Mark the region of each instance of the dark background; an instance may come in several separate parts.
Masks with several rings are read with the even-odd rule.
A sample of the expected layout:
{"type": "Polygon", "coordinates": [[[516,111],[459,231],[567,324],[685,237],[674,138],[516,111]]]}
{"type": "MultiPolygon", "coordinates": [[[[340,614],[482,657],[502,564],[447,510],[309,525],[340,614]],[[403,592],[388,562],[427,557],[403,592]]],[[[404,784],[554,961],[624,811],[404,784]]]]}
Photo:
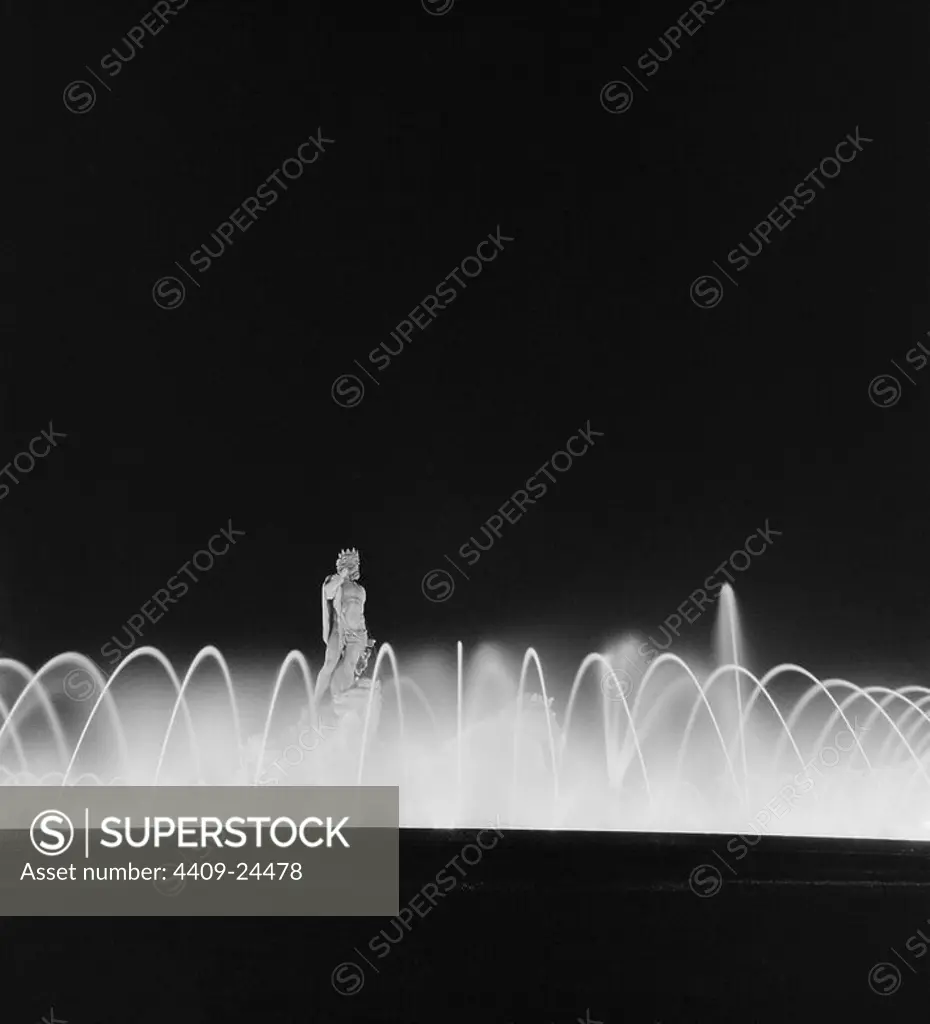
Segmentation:
{"type": "MultiPolygon", "coordinates": [[[[30,118],[17,211],[24,214],[17,341],[3,350],[2,463],[51,422],[69,437],[0,503],[0,575],[6,599],[0,640],[6,652],[36,664],[65,649],[95,652],[229,518],[248,537],[145,634],[145,641],[191,656],[203,644],[279,656],[296,645],[320,661],[318,587],[343,545],[361,549],[372,633],[401,647],[512,636],[582,656],[625,627],[650,632],[767,519],[783,536],[737,580],[737,596],[762,669],[784,659],[851,675],[863,664],[923,669],[928,605],[925,482],[928,374],[888,410],[870,403],[867,384],[926,335],[926,120],[920,110],[925,18],[905,5],[727,3],[648,80],[635,62],[686,8],[681,5],[560,4],[511,15],[463,3],[432,17],[417,3],[368,6],[194,1],[151,38],[82,117],[64,108],[62,89],[94,67],[149,8],[34,3],[22,40],[30,118]],[[424,600],[420,585],[586,420],[606,435],[495,543],[444,604],[424,600]],[[688,290],[855,128],[874,140],[740,275],[716,309],[696,309],[688,290]],[[158,309],[150,291],[248,197],[317,128],[337,142],[201,276],[178,310],[158,309]],[[357,408],[337,407],[330,392],[496,226],[516,240],[371,383],[357,408]],[[598,93],[628,66],[648,85],[625,114],[607,114],[598,93]]],[[[685,629],[690,643],[709,644],[711,615],[685,629]]]]}
{"type": "MultiPolygon", "coordinates": [[[[0,501],[0,651],[36,666],[65,649],[92,655],[229,519],[247,535],[144,639],[187,658],[205,644],[277,661],[296,646],[320,663],[318,588],[341,546],[361,548],[372,634],[403,649],[510,638],[577,659],[626,627],[650,632],[766,520],[782,535],[736,582],[744,626],[762,669],[790,659],[821,674],[922,676],[927,656],[927,373],[890,409],[871,404],[868,383],[926,336],[926,13],[916,4],[728,2],[651,77],[625,114],[607,114],[598,98],[686,9],[682,3],[526,5],[525,13],[459,0],[448,14],[430,17],[417,1],[372,5],[194,0],[102,90],[89,114],[69,113],[61,94],[150,10],[142,3],[53,4],[37,0],[10,29],[23,143],[7,159],[21,184],[7,196],[6,223],[22,225],[7,309],[17,321],[0,348],[2,465],[51,422],[69,437],[0,501]],[[211,267],[177,310],[158,309],[150,292],[317,128],[336,143],[211,267]],[[426,601],[420,585],[586,421],[605,435],[480,561],[444,604],[426,601]],[[336,406],[330,390],[496,226],[516,240],[386,369],[355,409],[336,406]],[[872,142],[744,271],[716,309],[696,309],[688,290],[857,126],[872,142]]],[[[906,1007],[870,995],[863,973],[927,916],[912,905],[862,904],[863,929],[882,928],[873,950],[832,946],[831,929],[845,930],[846,890],[820,887],[790,903],[740,900],[710,923],[689,892],[686,925],[664,899],[599,900],[600,919],[554,917],[553,934],[574,935],[579,965],[593,949],[607,970],[648,978],[640,1020],[730,1019],[754,992],[749,1019],[802,1019],[812,989],[891,1020],[906,1007]],[[781,905],[782,917],[761,946],[747,939],[781,905]]],[[[70,999],[99,962],[109,1003],[72,1004],[70,1019],[224,1020],[247,1005],[253,1020],[276,990],[302,1022],[345,944],[374,933],[364,922],[335,934],[314,923],[212,931],[229,945],[198,975],[207,931],[174,950],[172,930],[93,923],[63,931],[53,922],[3,934],[44,979],[29,990],[32,1021],[51,999],[70,999]],[[282,960],[261,976],[255,957],[282,960]],[[154,974],[145,950],[163,951],[154,974]]],[[[532,942],[512,972],[536,1019],[574,1019],[592,991],[532,942]]],[[[485,950],[508,962],[486,919],[451,917],[447,945],[430,940],[402,970],[412,1006],[430,955],[473,965],[485,950]]],[[[709,644],[711,615],[688,629],[688,643],[709,644]]]]}

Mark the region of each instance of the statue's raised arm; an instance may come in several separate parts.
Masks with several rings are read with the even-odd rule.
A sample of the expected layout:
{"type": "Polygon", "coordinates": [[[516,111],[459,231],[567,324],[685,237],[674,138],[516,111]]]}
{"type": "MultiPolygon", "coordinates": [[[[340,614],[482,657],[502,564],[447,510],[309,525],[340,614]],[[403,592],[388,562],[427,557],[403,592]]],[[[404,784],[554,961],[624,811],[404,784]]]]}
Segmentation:
{"type": "Polygon", "coordinates": [[[322,589],[322,637],[324,645],[328,644],[333,624],[333,616],[340,603],[342,583],[346,577],[344,573],[338,573],[328,577],[324,582],[322,589]]]}

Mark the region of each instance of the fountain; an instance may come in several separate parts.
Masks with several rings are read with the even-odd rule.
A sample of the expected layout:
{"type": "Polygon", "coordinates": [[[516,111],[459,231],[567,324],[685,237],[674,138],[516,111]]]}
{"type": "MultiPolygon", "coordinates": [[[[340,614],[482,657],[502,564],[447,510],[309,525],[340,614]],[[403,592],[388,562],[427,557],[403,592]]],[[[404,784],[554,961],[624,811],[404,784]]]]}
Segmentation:
{"type": "Polygon", "coordinates": [[[630,637],[583,659],[570,683],[549,679],[534,648],[527,649],[518,669],[500,649],[484,646],[467,659],[459,642],[454,668],[439,658],[423,656],[409,674],[402,674],[392,647],[381,645],[367,688],[336,724],[317,707],[310,665],[297,650],[288,655],[271,680],[254,669],[234,675],[217,647],[203,647],[181,678],[161,651],[143,646],[129,655],[108,679],[91,660],[75,652],[57,655],[36,672],[16,661],[0,658],[0,784],[12,785],[397,785],[403,827],[478,828],[497,822],[511,828],[689,832],[744,832],[750,824],[771,834],[903,839],[930,839],[930,688],[919,686],[858,685],[841,679],[820,680],[798,664],[778,664],[759,679],[745,666],[734,593],[725,585],[718,606],[714,665],[693,667],[669,652],[644,665],[631,654],[638,646],[630,637]]]}

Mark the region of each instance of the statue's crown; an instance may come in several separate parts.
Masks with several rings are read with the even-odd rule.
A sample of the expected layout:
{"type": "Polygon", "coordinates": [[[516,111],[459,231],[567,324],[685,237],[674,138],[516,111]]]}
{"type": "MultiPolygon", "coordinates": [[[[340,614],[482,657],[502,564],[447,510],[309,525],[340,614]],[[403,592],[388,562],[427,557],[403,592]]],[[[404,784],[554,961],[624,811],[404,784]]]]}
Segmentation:
{"type": "Polygon", "coordinates": [[[348,568],[358,568],[360,558],[357,549],[341,549],[336,561],[337,569],[348,568]]]}

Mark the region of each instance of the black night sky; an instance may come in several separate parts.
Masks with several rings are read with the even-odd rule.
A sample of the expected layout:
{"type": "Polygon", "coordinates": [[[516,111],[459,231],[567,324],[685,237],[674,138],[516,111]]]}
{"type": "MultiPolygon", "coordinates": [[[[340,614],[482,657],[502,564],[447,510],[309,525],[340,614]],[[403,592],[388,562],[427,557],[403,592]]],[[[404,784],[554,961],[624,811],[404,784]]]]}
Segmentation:
{"type": "MultiPolygon", "coordinates": [[[[8,212],[22,219],[16,328],[3,346],[2,463],[10,463],[51,422],[65,437],[0,499],[1,650],[36,666],[62,650],[98,651],[228,521],[246,534],[142,639],[187,658],[204,644],[278,659],[297,646],[319,665],[319,586],[342,546],[360,548],[372,635],[404,649],[497,637],[579,657],[626,628],[649,633],[766,521],[782,535],[735,581],[744,624],[763,668],[788,660],[853,677],[864,665],[922,671],[928,650],[927,457],[929,375],[895,370],[930,330],[926,299],[926,119],[919,109],[917,8],[831,2],[793,7],[731,2],[694,19],[670,53],[660,38],[685,9],[668,3],[531,5],[524,15],[461,1],[439,16],[417,2],[372,6],[194,0],[166,16],[113,78],[100,65],[148,11],[123,4],[55,5],[37,2],[23,38],[27,143],[15,163],[22,182],[8,212]],[[586,423],[603,435],[470,567],[455,554],[586,423]],[[237,209],[317,132],[332,142],[242,231],[202,274],[188,260],[237,209]],[[738,272],[726,256],[816,167],[856,130],[869,140],[738,272]],[[380,370],[368,358],[495,231],[513,239],[443,308],[380,370]],[[885,409],[870,401],[869,381],[888,372],[902,380],[901,401],[885,409]],[[425,599],[421,581],[434,568],[453,572],[456,592],[443,603],[425,599]],[[601,88],[637,76],[630,108],[613,114],[601,104],[601,88]],[[185,281],[185,301],[169,310],[153,302],[153,285],[168,274],[185,281]],[[364,398],[350,409],[333,401],[333,381],[348,373],[364,382],[364,398]],[[722,280],[722,302],[699,309],[688,290],[705,273],[722,280]],[[83,114],[67,109],[68,84],[93,82],[97,102],[83,114]],[[650,46],[667,60],[648,70],[650,46]]],[[[713,619],[707,614],[683,633],[683,643],[707,648],[713,619]]]]}

